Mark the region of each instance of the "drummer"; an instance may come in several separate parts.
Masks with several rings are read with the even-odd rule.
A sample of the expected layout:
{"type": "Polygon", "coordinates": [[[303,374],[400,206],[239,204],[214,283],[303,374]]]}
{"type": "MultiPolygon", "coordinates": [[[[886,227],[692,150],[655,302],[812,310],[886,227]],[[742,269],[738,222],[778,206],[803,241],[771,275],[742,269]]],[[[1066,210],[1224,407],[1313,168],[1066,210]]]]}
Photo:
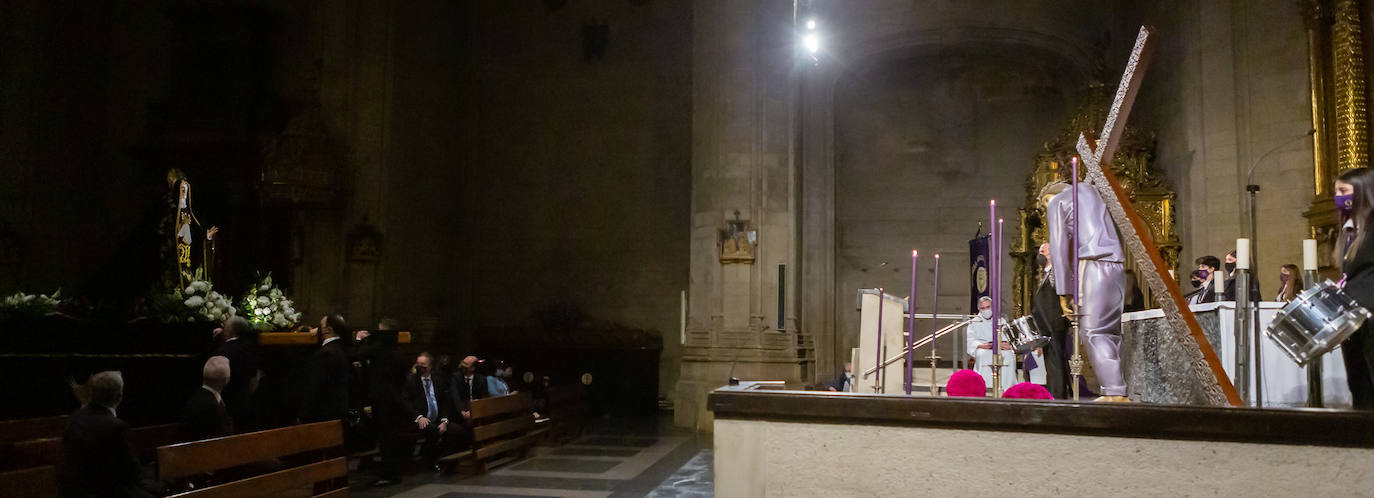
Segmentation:
{"type": "MultiPolygon", "coordinates": [[[[975,359],[975,365],[974,370],[983,377],[988,386],[992,386],[992,370],[993,356],[992,351],[994,347],[991,308],[992,301],[990,297],[984,296],[979,299],[978,305],[979,313],[967,327],[966,331],[967,349],[975,359]]],[[[1000,382],[1003,389],[1017,383],[1015,355],[1011,345],[1003,336],[1000,342],[1002,361],[1003,366],[1000,372],[1000,382]]],[[[998,320],[1005,326],[1005,320],[998,320]]]]}
{"type": "MultiPolygon", "coordinates": [[[[1363,307],[1374,310],[1374,223],[1374,171],[1366,167],[1347,170],[1335,183],[1334,197],[1342,228],[1333,256],[1339,263],[1344,274],[1341,282],[1344,292],[1363,307]]],[[[1342,352],[1354,408],[1358,410],[1374,410],[1374,358],[1374,320],[1368,320],[1342,344],[1342,352]]]]}

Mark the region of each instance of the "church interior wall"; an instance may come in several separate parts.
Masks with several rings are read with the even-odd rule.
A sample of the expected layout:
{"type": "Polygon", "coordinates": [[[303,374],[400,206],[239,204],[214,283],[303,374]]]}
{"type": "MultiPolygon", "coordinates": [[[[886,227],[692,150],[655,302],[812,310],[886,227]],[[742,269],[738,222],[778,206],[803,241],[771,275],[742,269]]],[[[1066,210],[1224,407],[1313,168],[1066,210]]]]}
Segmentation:
{"type": "MultiPolygon", "coordinates": [[[[985,235],[989,230],[988,199],[997,198],[1000,216],[1007,220],[1003,235],[1009,241],[1019,238],[1016,211],[1026,200],[1024,185],[1043,143],[1057,135],[1078,101],[1072,90],[1065,90],[1065,75],[1074,74],[1069,63],[1026,47],[1000,46],[969,53],[947,50],[926,56],[898,59],[839,84],[836,94],[836,265],[837,325],[840,345],[857,346],[859,317],[854,298],[855,289],[883,286],[888,294],[907,296],[911,276],[910,249],[920,249],[916,305],[921,312],[930,311],[934,253],[940,253],[940,312],[969,313],[968,242],[980,228],[985,235]]],[[[1012,271],[1009,257],[1003,274],[1009,290],[1012,271]]],[[[953,343],[943,339],[938,347],[947,357],[953,343]]]]}
{"type": "Polygon", "coordinates": [[[1308,237],[1307,222],[1302,216],[1312,199],[1312,140],[1298,138],[1312,127],[1307,67],[1307,40],[1299,5],[1291,2],[1182,2],[1176,5],[1148,5],[1133,15],[1159,29],[1160,44],[1142,90],[1133,123],[1158,135],[1156,163],[1165,170],[1179,196],[1178,220],[1183,247],[1179,268],[1191,271],[1193,259],[1205,255],[1224,256],[1249,229],[1245,175],[1251,164],[1264,159],[1255,169],[1255,181],[1262,188],[1257,197],[1259,237],[1257,268],[1263,293],[1269,300],[1278,287],[1277,272],[1281,264],[1301,262],[1301,239],[1308,237]]]}

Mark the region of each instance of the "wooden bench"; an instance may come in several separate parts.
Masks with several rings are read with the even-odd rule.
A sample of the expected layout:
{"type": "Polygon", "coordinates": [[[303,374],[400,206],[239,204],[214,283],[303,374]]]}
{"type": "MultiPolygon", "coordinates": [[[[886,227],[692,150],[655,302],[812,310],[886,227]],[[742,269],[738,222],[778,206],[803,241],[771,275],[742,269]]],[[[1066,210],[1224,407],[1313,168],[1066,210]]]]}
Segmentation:
{"type": "Polygon", "coordinates": [[[212,481],[208,487],[173,495],[177,497],[243,497],[278,496],[289,490],[301,489],[304,496],[337,498],[347,496],[347,464],[343,449],[343,427],[341,421],[328,421],[171,445],[157,448],[158,478],[165,483],[178,484],[202,475],[239,468],[259,462],[279,459],[296,465],[278,471],[251,476],[240,480],[219,483],[212,481]]]}
{"type": "Polygon", "coordinates": [[[56,467],[49,465],[5,472],[0,472],[0,489],[5,497],[16,498],[57,498],[59,494],[56,467]]]}
{"type": "Polygon", "coordinates": [[[455,462],[467,462],[472,464],[478,473],[486,473],[497,458],[511,456],[513,461],[523,458],[546,429],[537,427],[532,413],[534,401],[529,393],[521,392],[510,395],[474,400],[470,411],[472,418],[472,448],[440,458],[440,465],[448,469],[455,462]]]}
{"type": "MultiPolygon", "coordinates": [[[[0,443],[0,470],[10,470],[44,466],[61,466],[64,460],[64,452],[62,437],[57,436],[5,443],[0,443]]],[[[179,442],[176,423],[135,428],[130,429],[127,437],[131,450],[141,462],[151,461],[155,455],[156,447],[179,442]]]]}
{"type": "Polygon", "coordinates": [[[0,443],[4,443],[61,436],[69,422],[69,415],[61,415],[57,416],[0,421],[0,443]]]}
{"type": "Polygon", "coordinates": [[[550,439],[559,444],[580,437],[584,431],[586,410],[582,385],[551,386],[547,392],[548,406],[546,415],[552,419],[553,426],[550,439]]]}

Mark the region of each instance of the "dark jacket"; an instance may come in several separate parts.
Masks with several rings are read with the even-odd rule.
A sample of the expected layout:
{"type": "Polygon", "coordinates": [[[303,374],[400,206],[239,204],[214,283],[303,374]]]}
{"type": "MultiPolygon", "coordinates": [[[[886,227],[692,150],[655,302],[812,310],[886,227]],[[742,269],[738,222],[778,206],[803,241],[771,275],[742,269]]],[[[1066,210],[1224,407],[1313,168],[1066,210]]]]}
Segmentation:
{"type": "Polygon", "coordinates": [[[183,441],[191,441],[224,436],[232,434],[232,422],[225,406],[215,399],[215,395],[206,388],[197,388],[190,397],[182,411],[179,421],[179,430],[183,441]]]}
{"type": "Polygon", "coordinates": [[[340,419],[346,415],[348,408],[348,391],[351,365],[344,348],[342,339],[329,342],[312,354],[308,361],[304,375],[304,386],[299,400],[298,417],[304,422],[313,422],[340,419]]]}
{"type": "Polygon", "coordinates": [[[1038,333],[1051,338],[1051,342],[1042,349],[1046,372],[1046,386],[1052,395],[1059,399],[1064,399],[1068,396],[1069,380],[1067,369],[1068,343],[1071,339],[1069,321],[1064,317],[1057,292],[1052,278],[1042,280],[1032,297],[1031,314],[1038,333]]]}
{"type": "Polygon", "coordinates": [[[1353,256],[1342,261],[1342,272],[1347,276],[1343,291],[1360,305],[1367,308],[1374,309],[1374,230],[1368,230],[1353,256]]]}
{"type": "Polygon", "coordinates": [[[1214,286],[1206,283],[1204,286],[1195,289],[1185,295],[1185,302],[1189,304],[1193,304],[1198,294],[1203,294],[1201,303],[1207,303],[1216,301],[1214,286]]]}
{"type": "Polygon", "coordinates": [[[468,384],[463,373],[461,371],[454,374],[452,378],[450,390],[452,398],[452,405],[455,412],[468,411],[471,407],[471,401],[488,397],[486,376],[479,374],[474,374],[471,384],[471,392],[469,392],[468,384]]]}
{"type": "Polygon", "coordinates": [[[251,418],[253,410],[251,382],[261,368],[261,362],[252,346],[243,339],[237,339],[223,343],[213,355],[227,357],[230,365],[230,380],[221,393],[225,406],[238,429],[243,430],[256,428],[256,423],[251,418]]]}
{"type": "Polygon", "coordinates": [[[73,413],[63,437],[64,467],[61,482],[64,496],[140,496],[140,464],[132,452],[127,440],[128,425],[113,414],[105,406],[87,405],[73,413]]]}
{"type": "MultiPolygon", "coordinates": [[[[407,408],[408,420],[412,421],[421,416],[427,415],[428,405],[421,379],[418,375],[412,374],[405,381],[404,397],[407,408]]],[[[431,421],[435,423],[443,419],[454,420],[453,399],[449,394],[449,383],[440,376],[431,374],[431,378],[438,412],[435,419],[431,421]]]]}
{"type": "MultiPolygon", "coordinates": [[[[1236,301],[1236,292],[1235,290],[1236,282],[1234,278],[1229,278],[1224,282],[1223,301],[1236,301]]],[[[1250,280],[1250,299],[1257,302],[1261,300],[1261,294],[1258,279],[1253,277],[1250,280]]]]}

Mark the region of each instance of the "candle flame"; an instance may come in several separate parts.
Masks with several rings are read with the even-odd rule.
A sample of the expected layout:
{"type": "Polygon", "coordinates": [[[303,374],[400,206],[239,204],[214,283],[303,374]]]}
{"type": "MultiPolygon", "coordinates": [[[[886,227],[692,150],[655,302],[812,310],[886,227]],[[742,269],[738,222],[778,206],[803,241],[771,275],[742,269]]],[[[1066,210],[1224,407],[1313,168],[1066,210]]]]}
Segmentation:
{"type": "Polygon", "coordinates": [[[934,258],[938,259],[939,257],[940,259],[940,254],[938,253],[937,252],[934,256],[934,258]]]}
{"type": "Polygon", "coordinates": [[[918,257],[918,252],[917,250],[913,250],[912,253],[913,257],[918,257]]]}

